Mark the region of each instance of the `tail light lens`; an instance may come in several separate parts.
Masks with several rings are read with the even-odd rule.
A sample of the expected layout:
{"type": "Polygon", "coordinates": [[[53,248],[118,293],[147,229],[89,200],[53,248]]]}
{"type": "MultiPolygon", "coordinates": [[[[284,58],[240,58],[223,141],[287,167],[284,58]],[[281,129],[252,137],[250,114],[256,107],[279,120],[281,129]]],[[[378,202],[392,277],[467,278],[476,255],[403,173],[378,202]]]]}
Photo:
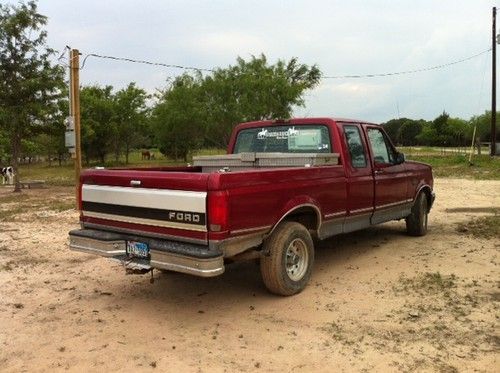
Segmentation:
{"type": "Polygon", "coordinates": [[[209,192],[208,197],[208,227],[209,231],[214,232],[220,232],[228,230],[228,219],[229,211],[228,200],[226,190],[221,192],[209,192]]]}
{"type": "Polygon", "coordinates": [[[82,190],[83,184],[80,182],[78,186],[78,191],[77,195],[78,201],[78,208],[80,212],[82,209],[82,190]]]}

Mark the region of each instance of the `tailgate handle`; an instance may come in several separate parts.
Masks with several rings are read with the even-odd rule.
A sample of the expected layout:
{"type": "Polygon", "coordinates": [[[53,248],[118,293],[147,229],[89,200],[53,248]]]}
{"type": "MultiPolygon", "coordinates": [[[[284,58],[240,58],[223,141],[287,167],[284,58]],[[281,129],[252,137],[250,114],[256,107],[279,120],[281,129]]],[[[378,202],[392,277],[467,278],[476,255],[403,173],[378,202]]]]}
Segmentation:
{"type": "Polygon", "coordinates": [[[131,180],[130,182],[130,186],[135,187],[137,187],[141,185],[141,181],[139,180],[131,180]]]}

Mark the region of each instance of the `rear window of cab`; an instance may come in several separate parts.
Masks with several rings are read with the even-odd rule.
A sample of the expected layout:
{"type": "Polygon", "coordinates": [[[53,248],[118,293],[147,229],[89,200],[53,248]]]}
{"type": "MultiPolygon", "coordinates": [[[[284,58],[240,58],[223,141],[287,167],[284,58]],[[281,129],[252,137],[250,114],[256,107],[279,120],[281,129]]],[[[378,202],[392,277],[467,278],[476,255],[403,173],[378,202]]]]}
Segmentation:
{"type": "Polygon", "coordinates": [[[279,126],[273,126],[244,129],[238,132],[233,153],[252,152],[271,152],[294,153],[332,153],[330,136],[328,127],[324,125],[281,125],[279,126]]]}

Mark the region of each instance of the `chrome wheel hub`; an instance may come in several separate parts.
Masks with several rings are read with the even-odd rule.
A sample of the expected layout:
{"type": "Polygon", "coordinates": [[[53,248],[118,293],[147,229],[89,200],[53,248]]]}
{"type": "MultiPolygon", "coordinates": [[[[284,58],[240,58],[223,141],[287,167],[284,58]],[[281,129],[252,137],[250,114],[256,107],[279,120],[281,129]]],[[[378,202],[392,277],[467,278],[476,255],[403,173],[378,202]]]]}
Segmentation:
{"type": "Polygon", "coordinates": [[[294,281],[299,281],[305,274],[307,270],[309,260],[309,256],[305,242],[299,238],[295,238],[289,245],[286,251],[286,271],[289,278],[294,281]]]}

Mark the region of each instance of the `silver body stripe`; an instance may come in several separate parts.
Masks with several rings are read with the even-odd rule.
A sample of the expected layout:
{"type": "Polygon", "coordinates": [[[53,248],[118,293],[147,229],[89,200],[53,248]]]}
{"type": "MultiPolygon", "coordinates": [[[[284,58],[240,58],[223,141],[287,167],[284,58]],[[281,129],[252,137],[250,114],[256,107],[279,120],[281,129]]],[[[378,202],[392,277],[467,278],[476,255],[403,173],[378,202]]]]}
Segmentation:
{"type": "Polygon", "coordinates": [[[326,214],[325,215],[324,217],[327,218],[339,216],[342,216],[346,214],[346,211],[342,211],[338,212],[326,214]]]}
{"type": "Polygon", "coordinates": [[[355,213],[370,212],[374,209],[371,207],[370,208],[366,208],[350,210],[351,215],[353,213],[355,213]]]}
{"type": "Polygon", "coordinates": [[[179,211],[184,211],[202,213],[206,213],[206,192],[200,192],[158,189],[106,186],[84,184],[82,188],[82,200],[90,202],[139,207],[148,208],[157,208],[179,211]]]}
{"type": "Polygon", "coordinates": [[[382,208],[386,207],[395,206],[407,203],[413,201],[413,199],[406,199],[408,200],[404,200],[392,203],[381,205],[377,205],[376,208],[382,208]]]}

